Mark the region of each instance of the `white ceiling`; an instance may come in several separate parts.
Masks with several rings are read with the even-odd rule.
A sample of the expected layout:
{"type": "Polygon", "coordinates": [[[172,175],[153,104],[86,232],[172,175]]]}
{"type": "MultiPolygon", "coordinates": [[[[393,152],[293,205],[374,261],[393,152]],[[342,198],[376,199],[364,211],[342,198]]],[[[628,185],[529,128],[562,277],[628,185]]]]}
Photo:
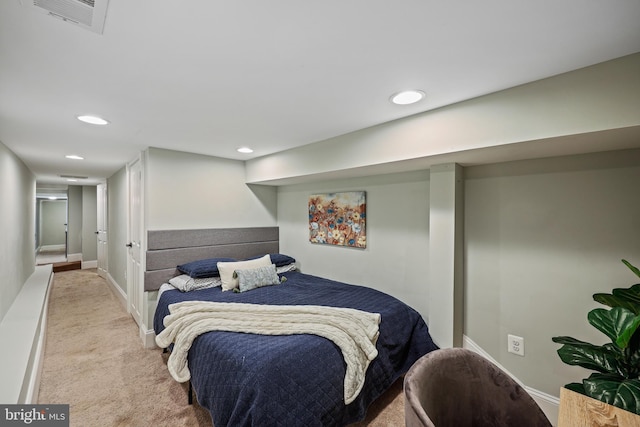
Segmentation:
{"type": "Polygon", "coordinates": [[[234,1],[206,0],[110,0],[103,34],[97,34],[39,12],[30,0],[0,0],[0,141],[18,155],[34,173],[39,183],[66,183],[59,175],[88,176],[82,183],[93,184],[106,179],[148,146],[192,152],[234,159],[248,159],[306,144],[640,51],[640,0],[510,0],[458,1],[414,0],[403,1],[363,0],[310,2],[297,0],[256,0],[234,1]],[[393,92],[409,88],[422,89],[428,97],[414,106],[395,106],[388,101],[393,92]],[[101,115],[112,123],[100,128],[79,122],[74,116],[89,113],[101,115]],[[235,152],[239,146],[250,146],[256,151],[249,156],[235,152]],[[66,153],[84,156],[84,162],[65,159],[66,153]]]}

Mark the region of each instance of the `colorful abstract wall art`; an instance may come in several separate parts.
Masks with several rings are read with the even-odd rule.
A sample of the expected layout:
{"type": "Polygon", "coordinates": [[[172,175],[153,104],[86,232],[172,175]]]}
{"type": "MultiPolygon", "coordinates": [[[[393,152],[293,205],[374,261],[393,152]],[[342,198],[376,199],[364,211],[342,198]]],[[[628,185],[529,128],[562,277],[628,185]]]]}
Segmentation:
{"type": "Polygon", "coordinates": [[[350,192],[333,193],[310,195],[308,204],[309,224],[309,240],[313,243],[362,248],[366,248],[366,195],[364,191],[350,192]]]}

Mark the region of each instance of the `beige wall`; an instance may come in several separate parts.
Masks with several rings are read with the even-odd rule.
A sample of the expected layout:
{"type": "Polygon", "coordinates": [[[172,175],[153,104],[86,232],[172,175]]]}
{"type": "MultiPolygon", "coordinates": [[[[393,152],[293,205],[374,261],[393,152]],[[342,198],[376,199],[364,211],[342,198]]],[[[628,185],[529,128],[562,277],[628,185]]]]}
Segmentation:
{"type": "Polygon", "coordinates": [[[426,319],[428,314],[429,208],[429,171],[418,171],[405,173],[344,180],[321,181],[316,183],[285,186],[278,188],[278,225],[280,229],[281,251],[296,258],[302,271],[306,273],[371,287],[388,293],[416,308],[426,319]],[[321,192],[336,192],[341,191],[366,191],[367,203],[367,248],[360,249],[309,243],[307,206],[309,195],[321,192]]]}
{"type": "Polygon", "coordinates": [[[260,226],[271,226],[276,224],[276,189],[272,187],[245,185],[245,170],[243,162],[195,154],[155,148],[148,149],[145,180],[147,229],[189,229],[260,226]]]}
{"type": "Polygon", "coordinates": [[[48,246],[65,245],[66,240],[65,231],[67,220],[67,200],[40,200],[40,242],[41,246],[48,246]]]}
{"type": "Polygon", "coordinates": [[[0,201],[0,236],[0,273],[2,277],[0,284],[0,322],[5,315],[27,279],[35,271],[35,177],[21,160],[0,141],[0,201]]]}
{"type": "MultiPolygon", "coordinates": [[[[640,244],[634,236],[640,235],[640,201],[635,195],[640,178],[640,150],[621,151],[494,164],[464,168],[464,334],[528,386],[557,397],[561,385],[588,376],[585,370],[564,365],[555,354],[558,346],[551,341],[552,336],[566,335],[601,343],[604,338],[585,321],[588,310],[596,306],[590,297],[593,293],[633,284],[634,277],[619,260],[625,258],[640,266],[640,244]],[[525,358],[507,353],[507,333],[525,338],[525,358]]],[[[429,171],[282,186],[278,190],[278,223],[281,235],[281,251],[297,258],[303,272],[380,289],[406,302],[429,319],[429,294],[439,287],[435,283],[429,291],[429,171]],[[309,194],[332,191],[367,190],[367,227],[368,247],[363,250],[311,244],[308,240],[307,204],[309,194]]]]}
{"type": "Polygon", "coordinates": [[[555,351],[560,347],[551,341],[552,336],[569,335],[583,340],[604,343],[604,337],[588,324],[586,318],[588,311],[598,305],[592,301],[592,293],[609,292],[615,287],[627,287],[635,283],[633,274],[619,261],[624,258],[640,266],[640,200],[636,196],[640,179],[640,150],[634,150],[540,160],[523,161],[467,168],[465,184],[465,334],[528,386],[557,396],[562,385],[588,376],[587,370],[562,365],[555,351]],[[507,333],[525,338],[525,358],[507,353],[507,333]]]}

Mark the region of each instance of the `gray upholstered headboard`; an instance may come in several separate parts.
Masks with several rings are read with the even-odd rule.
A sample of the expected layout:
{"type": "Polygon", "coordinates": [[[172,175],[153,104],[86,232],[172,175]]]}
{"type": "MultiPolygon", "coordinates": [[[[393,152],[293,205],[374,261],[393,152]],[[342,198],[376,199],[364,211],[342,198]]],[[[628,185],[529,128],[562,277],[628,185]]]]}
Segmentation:
{"type": "Polygon", "coordinates": [[[161,285],[180,273],[176,269],[177,265],[201,259],[220,257],[228,257],[242,259],[265,254],[279,252],[279,227],[252,227],[245,228],[204,229],[192,230],[149,230],[147,236],[146,266],[144,287],[145,291],[151,291],[159,289],[161,285]]]}

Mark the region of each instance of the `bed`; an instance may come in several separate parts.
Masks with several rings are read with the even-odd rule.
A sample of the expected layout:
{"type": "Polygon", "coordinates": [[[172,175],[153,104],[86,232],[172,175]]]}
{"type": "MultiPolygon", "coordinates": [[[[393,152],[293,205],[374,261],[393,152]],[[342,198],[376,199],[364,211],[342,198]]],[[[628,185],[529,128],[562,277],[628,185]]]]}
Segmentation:
{"type": "Polygon", "coordinates": [[[244,292],[225,291],[219,286],[185,292],[177,289],[164,290],[159,297],[154,318],[154,329],[158,337],[165,331],[165,317],[185,304],[225,304],[230,307],[234,304],[270,307],[340,307],[360,312],[379,314],[378,330],[374,342],[376,355],[365,368],[361,387],[347,400],[347,383],[349,364],[341,346],[324,337],[307,333],[284,335],[268,335],[217,330],[198,334],[193,340],[186,354],[188,377],[200,405],[210,411],[214,426],[340,426],[359,421],[365,417],[368,406],[381,395],[423,355],[437,348],[431,339],[426,324],[417,312],[397,299],[371,288],[346,284],[300,272],[278,269],[276,284],[254,288],[244,292]]]}

